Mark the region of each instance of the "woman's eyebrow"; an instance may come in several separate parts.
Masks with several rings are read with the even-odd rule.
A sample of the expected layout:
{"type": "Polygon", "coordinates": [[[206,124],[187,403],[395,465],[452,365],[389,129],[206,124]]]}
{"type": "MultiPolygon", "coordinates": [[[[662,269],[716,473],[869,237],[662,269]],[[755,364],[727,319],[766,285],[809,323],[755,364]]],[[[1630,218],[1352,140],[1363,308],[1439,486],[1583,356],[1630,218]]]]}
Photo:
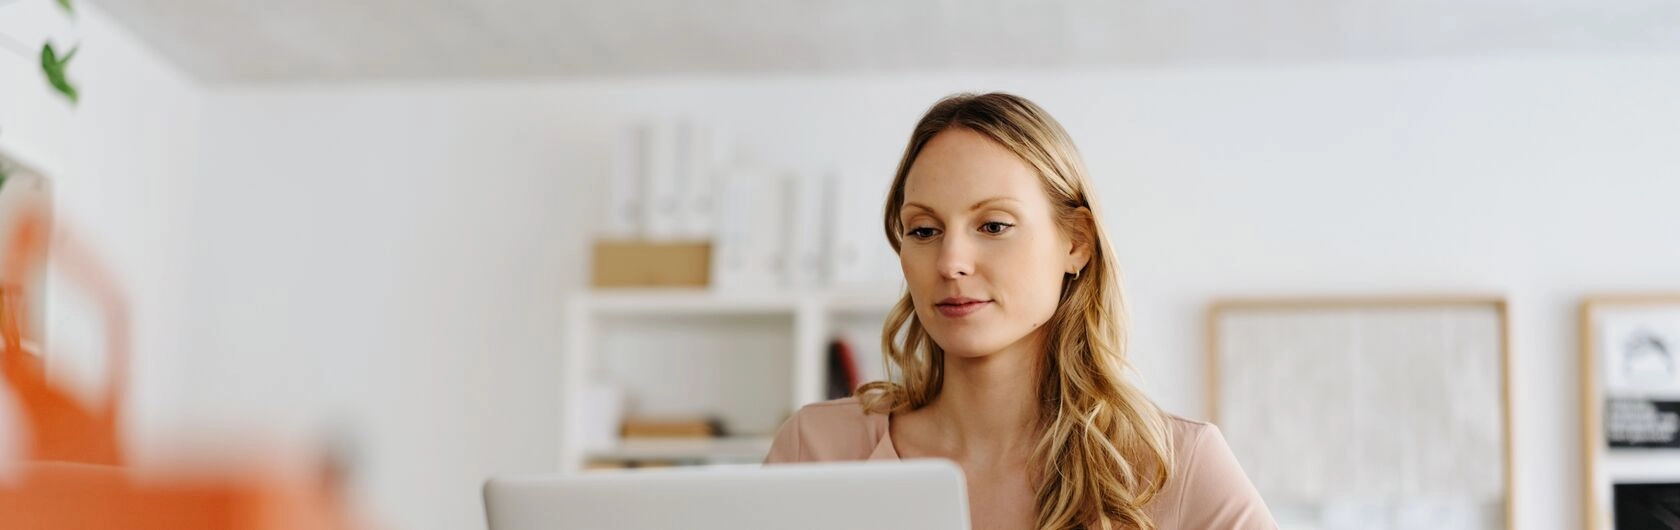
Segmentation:
{"type": "Polygon", "coordinates": [[[977,202],[970,207],[970,211],[978,210],[990,203],[995,202],[1014,202],[1019,203],[1020,201],[1014,198],[1005,196],[996,196],[994,197],[988,198],[977,202]]]}
{"type": "MultiPolygon", "coordinates": [[[[995,196],[978,201],[969,208],[969,211],[978,210],[990,203],[997,202],[1014,202],[1019,203],[1020,201],[1014,198],[1005,196],[995,196]]],[[[938,213],[934,208],[918,203],[912,202],[908,202],[904,204],[903,208],[918,208],[933,213],[938,213]]]]}

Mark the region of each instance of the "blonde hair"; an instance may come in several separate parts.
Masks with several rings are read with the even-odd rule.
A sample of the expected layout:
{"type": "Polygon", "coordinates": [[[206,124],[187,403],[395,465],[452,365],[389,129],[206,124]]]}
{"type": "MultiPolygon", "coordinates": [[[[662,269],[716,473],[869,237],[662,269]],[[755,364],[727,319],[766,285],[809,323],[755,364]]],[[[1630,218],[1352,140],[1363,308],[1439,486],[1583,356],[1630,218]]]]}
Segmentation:
{"type": "MultiPolygon", "coordinates": [[[[899,215],[908,172],[924,146],[937,134],[950,128],[972,129],[1010,150],[1037,172],[1062,230],[1091,245],[1091,259],[1079,275],[1067,275],[1055,314],[1046,322],[1046,351],[1038,384],[1040,436],[1028,465],[1036,480],[1037,529],[1100,528],[1155,529],[1143,507],[1160,492],[1167,480],[1173,457],[1165,416],[1127,377],[1125,312],[1115,258],[1098,217],[1084,164],[1068,134],[1045,111],[1026,99],[1008,94],[956,94],[935,103],[917,124],[897,169],[885,207],[884,231],[895,252],[901,249],[903,228],[899,215]]],[[[893,381],[876,381],[859,388],[858,395],[865,409],[877,413],[905,412],[928,406],[940,393],[944,376],[944,353],[918,320],[908,291],[891,310],[883,329],[883,349],[893,381]]]]}

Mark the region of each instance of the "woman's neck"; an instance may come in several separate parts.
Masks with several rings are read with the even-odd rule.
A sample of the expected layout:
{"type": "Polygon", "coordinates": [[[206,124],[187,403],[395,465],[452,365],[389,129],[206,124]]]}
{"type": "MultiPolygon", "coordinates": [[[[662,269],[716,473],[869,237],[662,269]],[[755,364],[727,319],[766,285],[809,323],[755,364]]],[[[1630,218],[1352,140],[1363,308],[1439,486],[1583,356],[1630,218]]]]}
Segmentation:
{"type": "Polygon", "coordinates": [[[1023,455],[1030,452],[1037,438],[1039,408],[1037,391],[1043,348],[1042,333],[1033,333],[1002,351],[976,358],[963,358],[945,355],[944,380],[939,395],[928,408],[936,426],[952,445],[943,449],[958,455],[983,461],[1023,455]]]}

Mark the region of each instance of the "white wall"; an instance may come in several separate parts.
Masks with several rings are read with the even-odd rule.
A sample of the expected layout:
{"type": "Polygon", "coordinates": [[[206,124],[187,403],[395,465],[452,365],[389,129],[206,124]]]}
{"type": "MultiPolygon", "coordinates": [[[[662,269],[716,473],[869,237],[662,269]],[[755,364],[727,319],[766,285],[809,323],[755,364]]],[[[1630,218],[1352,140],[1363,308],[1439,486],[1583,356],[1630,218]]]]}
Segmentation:
{"type": "MultiPolygon", "coordinates": [[[[188,400],[199,413],[309,432],[325,417],[351,426],[361,445],[361,489],[388,523],[406,529],[481,527],[476,483],[490,472],[553,468],[561,296],[587,283],[587,240],[599,214],[613,131],[636,117],[682,114],[728,125],[755,157],[806,171],[890,171],[918,114],[942,94],[962,90],[1010,90],[1041,102],[1071,130],[1094,172],[1125,270],[1135,319],[1133,349],[1151,390],[1166,407],[1195,417],[1203,410],[1203,311],[1211,298],[1236,295],[1504,293],[1512,299],[1516,505],[1519,528],[1560,529],[1579,526],[1579,450],[1574,311],[1579,296],[1606,290],[1680,290],[1680,219],[1671,207],[1680,192],[1680,57],[1600,57],[1141,70],[1119,72],[701,79],[235,88],[215,91],[208,102],[204,155],[194,186],[194,301],[188,400]]],[[[876,223],[873,208],[856,222],[876,223]]]]}
{"type": "MultiPolygon", "coordinates": [[[[74,108],[51,91],[40,71],[38,55],[0,51],[0,146],[3,150],[40,170],[52,183],[57,222],[95,250],[125,289],[132,320],[132,364],[127,428],[136,455],[167,449],[165,434],[178,419],[183,324],[185,320],[189,186],[197,164],[203,91],[96,8],[80,3],[77,17],[66,17],[52,1],[29,0],[0,6],[0,32],[36,49],[50,35],[61,51],[78,41],[82,48],[69,67],[70,77],[81,85],[82,103],[74,108]]],[[[48,335],[49,370],[85,385],[103,381],[103,328],[95,323],[93,308],[72,285],[56,282],[49,285],[48,335]]],[[[13,410],[8,398],[0,398],[0,429],[10,429],[13,410]]]]}

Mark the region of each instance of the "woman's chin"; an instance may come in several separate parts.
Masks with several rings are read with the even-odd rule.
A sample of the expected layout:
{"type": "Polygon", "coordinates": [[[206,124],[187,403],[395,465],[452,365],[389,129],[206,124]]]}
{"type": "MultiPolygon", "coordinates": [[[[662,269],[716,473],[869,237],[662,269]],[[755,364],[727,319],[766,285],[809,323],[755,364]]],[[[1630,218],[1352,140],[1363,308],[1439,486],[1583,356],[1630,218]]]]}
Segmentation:
{"type": "Polygon", "coordinates": [[[976,343],[964,343],[946,346],[941,342],[941,347],[948,359],[977,359],[986,357],[1000,350],[1001,346],[997,347],[993,347],[989,345],[976,343]]]}

